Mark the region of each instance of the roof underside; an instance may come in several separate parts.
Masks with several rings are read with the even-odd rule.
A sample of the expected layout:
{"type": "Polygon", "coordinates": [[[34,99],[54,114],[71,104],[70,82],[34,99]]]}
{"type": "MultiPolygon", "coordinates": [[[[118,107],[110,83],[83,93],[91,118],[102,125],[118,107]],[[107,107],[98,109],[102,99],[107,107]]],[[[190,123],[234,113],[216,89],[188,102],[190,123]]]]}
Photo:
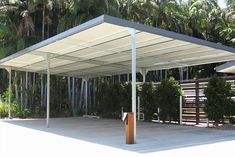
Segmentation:
{"type": "Polygon", "coordinates": [[[219,66],[215,68],[217,72],[228,73],[235,73],[235,61],[230,61],[232,62],[228,62],[219,66]]]}
{"type": "Polygon", "coordinates": [[[51,61],[51,74],[82,77],[87,76],[87,77],[104,76],[127,73],[131,72],[131,38],[127,28],[132,28],[136,29],[137,65],[137,71],[144,67],[147,70],[153,70],[166,69],[218,62],[233,60],[235,60],[235,49],[217,44],[164,30],[120,19],[105,15],[99,17],[39,43],[15,54],[1,60],[0,61],[0,67],[4,68],[9,67],[16,70],[45,73],[47,68],[45,56],[50,53],[51,61]]]}

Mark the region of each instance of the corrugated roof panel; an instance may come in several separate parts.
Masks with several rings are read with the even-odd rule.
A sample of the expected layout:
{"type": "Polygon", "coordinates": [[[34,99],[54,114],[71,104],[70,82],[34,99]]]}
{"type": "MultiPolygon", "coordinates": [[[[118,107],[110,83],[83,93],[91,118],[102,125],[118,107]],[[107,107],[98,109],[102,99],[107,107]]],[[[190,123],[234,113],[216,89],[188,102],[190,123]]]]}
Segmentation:
{"type": "Polygon", "coordinates": [[[176,67],[190,66],[194,65],[203,64],[233,60],[235,60],[235,49],[214,43],[180,34],[124,20],[104,15],[79,26],[78,26],[39,43],[4,59],[0,60],[0,67],[12,67],[12,69],[40,72],[45,72],[47,67],[46,60],[45,62],[46,55],[50,55],[51,71],[52,74],[75,76],[90,76],[119,74],[129,72],[131,71],[131,37],[128,31],[130,27],[136,30],[137,65],[137,69],[146,68],[149,70],[154,69],[166,69],[176,67]]]}

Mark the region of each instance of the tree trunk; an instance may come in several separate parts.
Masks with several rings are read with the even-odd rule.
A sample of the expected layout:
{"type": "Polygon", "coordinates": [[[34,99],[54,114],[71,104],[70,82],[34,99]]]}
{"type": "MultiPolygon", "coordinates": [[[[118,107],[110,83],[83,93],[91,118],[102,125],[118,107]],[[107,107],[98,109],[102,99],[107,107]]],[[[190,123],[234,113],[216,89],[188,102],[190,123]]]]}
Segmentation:
{"type": "MultiPolygon", "coordinates": [[[[89,99],[88,103],[88,107],[89,105],[91,110],[91,105],[92,103],[91,104],[92,99],[91,95],[92,96],[91,92],[92,93],[91,89],[92,83],[91,81],[88,81],[88,101],[89,99]]],[[[120,76],[120,75],[119,74],[119,76],[120,76]]]]}
{"type": "Polygon", "coordinates": [[[28,72],[26,72],[25,86],[26,91],[25,94],[25,106],[27,109],[28,105],[28,72]]]}
{"type": "Polygon", "coordinates": [[[47,83],[45,83],[44,86],[44,105],[46,108],[47,95],[47,83]]]}
{"type": "Polygon", "coordinates": [[[88,112],[88,80],[85,80],[85,94],[84,95],[85,99],[84,97],[85,103],[85,113],[87,116],[88,112]]]}
{"type": "Polygon", "coordinates": [[[160,70],[160,80],[162,80],[162,70],[160,70]]]}
{"type": "Polygon", "coordinates": [[[130,2],[131,4],[130,0],[127,0],[128,4],[127,11],[127,13],[130,17],[130,2]]]}
{"type": "Polygon", "coordinates": [[[186,78],[188,81],[189,77],[189,67],[187,67],[186,72],[186,78]]]}
{"type": "Polygon", "coordinates": [[[24,106],[23,101],[23,75],[21,75],[21,80],[20,81],[21,87],[20,85],[21,90],[20,88],[21,92],[20,93],[21,99],[20,97],[21,101],[20,100],[21,104],[21,110],[24,106]]]}
{"type": "Polygon", "coordinates": [[[35,85],[36,77],[36,73],[33,73],[33,86],[32,84],[33,88],[31,101],[33,109],[35,105],[35,100],[34,102],[35,98],[35,85]]]}
{"type": "Polygon", "coordinates": [[[96,104],[95,100],[96,102],[96,80],[94,78],[93,89],[93,106],[97,105],[96,104]]]}
{"type": "Polygon", "coordinates": [[[158,80],[158,71],[156,69],[154,72],[156,80],[158,80]]]}
{"type": "Polygon", "coordinates": [[[83,107],[82,106],[83,98],[84,84],[84,79],[82,79],[81,86],[80,98],[79,103],[79,108],[83,107]]]}
{"type": "Polygon", "coordinates": [[[90,106],[90,83],[91,82],[87,81],[87,106],[91,107],[90,106]]]}
{"type": "Polygon", "coordinates": [[[49,38],[50,34],[49,35],[50,31],[49,29],[50,29],[49,21],[47,21],[47,38],[49,38]]]}
{"type": "Polygon", "coordinates": [[[44,96],[44,101],[43,99],[44,103],[44,107],[46,107],[47,99],[47,80],[44,85],[44,94],[43,92],[44,96]]]}
{"type": "Polygon", "coordinates": [[[167,79],[167,70],[165,70],[165,79],[167,79]]]}
{"type": "Polygon", "coordinates": [[[66,77],[68,78],[68,100],[70,104],[71,102],[71,92],[70,81],[70,77],[66,77]]]}
{"type": "Polygon", "coordinates": [[[43,0],[43,5],[42,18],[42,40],[44,40],[45,36],[44,38],[45,32],[45,5],[43,0]]]}
{"type": "Polygon", "coordinates": [[[75,112],[74,107],[75,101],[74,103],[74,98],[75,94],[74,96],[75,92],[75,79],[76,78],[72,77],[72,108],[74,114],[75,112]]]}
{"type": "Polygon", "coordinates": [[[179,68],[179,73],[181,82],[184,78],[183,77],[183,68],[179,68]]]}
{"type": "Polygon", "coordinates": [[[17,72],[15,70],[15,96],[18,101],[18,96],[19,98],[18,93],[18,86],[17,82],[18,84],[17,77],[17,72]]]}
{"type": "Polygon", "coordinates": [[[43,74],[41,74],[41,107],[44,106],[43,99],[43,91],[44,93],[43,89],[44,85],[43,84],[43,74]]]}
{"type": "Polygon", "coordinates": [[[32,74],[31,76],[32,73],[27,74],[29,75],[28,78],[28,90],[27,94],[28,92],[27,98],[28,96],[28,108],[32,109],[31,108],[32,106],[31,102],[31,98],[32,92],[31,94],[32,90],[32,85],[31,78],[32,74]]]}
{"type": "Polygon", "coordinates": [[[77,108],[78,104],[78,81],[80,80],[76,79],[75,80],[75,108],[77,108]]]}

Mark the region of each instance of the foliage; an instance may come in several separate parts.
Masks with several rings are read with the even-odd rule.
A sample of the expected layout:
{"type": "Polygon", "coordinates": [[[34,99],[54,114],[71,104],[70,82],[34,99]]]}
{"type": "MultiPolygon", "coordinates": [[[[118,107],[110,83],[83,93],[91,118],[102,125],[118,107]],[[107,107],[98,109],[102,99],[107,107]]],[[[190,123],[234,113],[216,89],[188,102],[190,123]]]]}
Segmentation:
{"type": "Polygon", "coordinates": [[[0,102],[0,118],[7,117],[8,115],[8,108],[6,104],[2,102],[0,102]]]}
{"type": "MultiPolygon", "coordinates": [[[[139,95],[141,99],[140,98],[140,103],[143,108],[144,115],[146,121],[151,121],[155,112],[157,111],[157,107],[159,106],[161,110],[160,116],[163,121],[167,120],[171,121],[172,120],[178,120],[179,112],[179,96],[182,95],[182,90],[177,81],[171,78],[170,79],[162,81],[161,84],[156,87],[151,83],[147,83],[140,85],[139,90],[137,95],[139,95]]],[[[97,101],[97,111],[100,116],[110,118],[120,118],[121,109],[123,106],[124,112],[131,112],[131,83],[127,84],[123,84],[112,82],[107,81],[103,82],[101,81],[98,85],[96,93],[97,101]]]]}
{"type": "MultiPolygon", "coordinates": [[[[184,34],[234,47],[235,47],[235,13],[234,0],[228,0],[228,9],[223,9],[219,8],[215,0],[190,0],[186,2],[181,0],[127,0],[65,0],[61,1],[55,0],[31,0],[33,1],[19,0],[15,1],[1,0],[0,5],[0,58],[5,57],[40,41],[53,36],[72,27],[103,14],[106,14],[131,20],[149,25],[184,34]]],[[[97,95],[98,105],[97,109],[105,115],[111,113],[110,117],[119,115],[121,106],[126,111],[131,111],[131,84],[124,84],[120,86],[115,85],[109,82],[105,85],[100,83],[99,90],[104,91],[97,95]],[[104,111],[99,108],[108,108],[104,111]],[[114,97],[115,102],[110,98],[114,97]],[[113,92],[111,87],[115,88],[113,92]],[[112,107],[109,111],[108,107],[112,107]],[[121,94],[118,97],[117,93],[121,94]]],[[[64,115],[71,115],[71,107],[67,107],[63,111],[60,107],[62,104],[71,105],[66,95],[67,90],[66,81],[63,77],[57,76],[52,76],[51,81],[51,101],[52,115],[58,115],[58,113],[64,112],[64,115]]],[[[40,103],[40,81],[35,81],[35,87],[29,87],[27,91],[24,86],[25,82],[23,78],[23,84],[18,87],[23,87],[23,97],[28,94],[26,108],[29,108],[31,113],[40,115],[44,115],[45,111],[45,106],[36,106],[40,103]]],[[[206,77],[211,76],[215,73],[214,68],[217,64],[211,64],[192,67],[189,67],[189,78],[199,77],[206,77]]],[[[8,76],[4,70],[0,70],[0,88],[1,92],[5,91],[7,87],[6,81],[8,76]]],[[[161,78],[157,71],[153,71],[153,75],[149,75],[149,80],[160,80],[155,78],[161,78]]],[[[176,79],[178,76],[178,69],[173,69],[169,71],[176,79]]],[[[19,74],[15,84],[20,84],[19,76],[24,77],[19,74]]],[[[12,93],[12,100],[17,96],[12,93]]],[[[19,104],[19,100],[15,101],[19,104]]],[[[7,97],[4,102],[7,102],[7,97]]]]}
{"type": "MultiPolygon", "coordinates": [[[[121,116],[121,110],[123,107],[123,111],[126,112],[131,112],[132,96],[131,87],[132,89],[131,83],[126,83],[122,84],[117,82],[111,82],[107,81],[103,82],[101,81],[98,85],[96,93],[97,103],[97,113],[103,117],[112,118],[120,118],[121,116]]],[[[138,94],[138,90],[137,88],[137,92],[138,94]]]]}
{"type": "MultiPolygon", "coordinates": [[[[18,100],[14,99],[13,94],[12,92],[11,94],[12,98],[10,99],[12,100],[11,105],[11,117],[14,117],[25,118],[29,117],[31,112],[30,111],[28,108],[22,108],[18,102],[18,100]]],[[[8,108],[9,104],[8,100],[9,94],[9,90],[8,90],[3,93],[2,98],[3,102],[0,103],[0,116],[3,117],[7,117],[8,115],[8,108]]]]}
{"type": "Polygon", "coordinates": [[[117,118],[120,117],[121,110],[121,106],[123,94],[123,87],[118,83],[110,83],[104,82],[99,85],[97,93],[97,108],[98,114],[99,114],[103,117],[113,118],[117,118]]]}
{"type": "Polygon", "coordinates": [[[12,111],[12,117],[26,118],[29,117],[31,113],[29,109],[27,108],[20,108],[20,107],[19,103],[15,102],[12,103],[12,108],[11,113],[12,111]]]}
{"type": "MultiPolygon", "coordinates": [[[[132,110],[132,106],[131,108],[132,104],[132,87],[131,83],[126,83],[122,85],[123,87],[122,101],[121,106],[123,107],[123,111],[126,112],[131,112],[132,110]]],[[[138,89],[137,90],[138,92],[138,89]]]]}
{"type": "Polygon", "coordinates": [[[183,95],[182,90],[178,82],[173,79],[175,78],[168,78],[170,79],[162,80],[161,83],[157,86],[156,95],[156,101],[157,103],[160,108],[160,114],[159,112],[160,117],[163,121],[164,122],[167,120],[172,121],[170,120],[174,120],[177,121],[179,116],[179,96],[183,95]]]}
{"type": "Polygon", "coordinates": [[[77,115],[75,116],[81,116],[85,113],[84,112],[81,108],[79,108],[77,109],[75,114],[77,115]]]}
{"type": "Polygon", "coordinates": [[[205,105],[206,103],[205,110],[206,114],[209,119],[214,121],[216,126],[217,125],[224,120],[224,116],[230,116],[235,114],[235,107],[234,103],[231,98],[234,94],[231,90],[231,84],[226,82],[226,80],[225,79],[214,76],[209,80],[208,85],[204,90],[204,93],[207,99],[206,100],[205,105]]]}
{"type": "Polygon", "coordinates": [[[152,83],[144,83],[142,86],[142,88],[140,92],[140,103],[143,108],[143,111],[145,116],[145,120],[147,121],[151,121],[153,118],[154,113],[157,111],[157,108],[155,95],[155,91],[154,87],[152,83]]]}

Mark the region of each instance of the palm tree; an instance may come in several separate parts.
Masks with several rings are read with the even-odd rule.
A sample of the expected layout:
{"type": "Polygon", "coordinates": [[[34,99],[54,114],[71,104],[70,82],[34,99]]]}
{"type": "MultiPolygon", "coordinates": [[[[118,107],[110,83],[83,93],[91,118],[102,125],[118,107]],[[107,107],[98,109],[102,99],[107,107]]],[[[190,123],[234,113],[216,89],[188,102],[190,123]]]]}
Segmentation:
{"type": "Polygon", "coordinates": [[[27,10],[23,10],[20,14],[22,18],[21,19],[18,29],[18,35],[21,37],[25,35],[28,36],[30,36],[30,34],[33,34],[35,29],[34,27],[35,27],[31,16],[30,15],[29,11],[27,10]]]}
{"type": "Polygon", "coordinates": [[[222,22],[217,25],[217,29],[219,33],[219,38],[221,43],[229,45],[235,47],[235,12],[233,8],[228,7],[223,13],[223,15],[221,17],[223,22],[222,22]]]}
{"type": "Polygon", "coordinates": [[[106,0],[98,0],[100,1],[94,0],[88,0],[90,1],[85,0],[75,1],[66,0],[62,2],[61,2],[58,7],[62,10],[61,14],[59,16],[59,23],[57,28],[57,32],[61,32],[84,22],[91,19],[103,14],[107,14],[115,16],[120,16],[119,11],[119,1],[117,0],[110,1],[106,0]]]}

